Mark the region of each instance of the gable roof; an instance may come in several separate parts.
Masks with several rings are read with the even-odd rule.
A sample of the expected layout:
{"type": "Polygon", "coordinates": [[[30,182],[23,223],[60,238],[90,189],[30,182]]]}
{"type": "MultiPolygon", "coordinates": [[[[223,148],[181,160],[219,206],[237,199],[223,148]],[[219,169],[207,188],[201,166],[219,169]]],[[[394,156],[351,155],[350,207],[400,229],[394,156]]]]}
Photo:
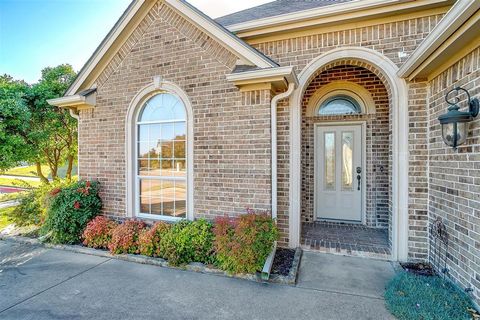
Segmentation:
{"type": "Polygon", "coordinates": [[[302,11],[334,4],[353,1],[354,0],[279,0],[230,14],[216,19],[216,21],[224,26],[228,26],[232,25],[265,18],[302,11]]]}
{"type": "MultiPolygon", "coordinates": [[[[157,1],[151,0],[133,0],[129,6],[81,70],[72,84],[66,91],[65,96],[75,95],[78,91],[89,89],[92,84],[88,83],[93,81],[92,78],[96,78],[92,73],[99,74],[108,64],[148,12],[157,1]]],[[[242,40],[206,15],[184,0],[164,0],[165,3],[171,7],[186,19],[198,27],[229,50],[239,57],[243,64],[251,65],[260,68],[267,68],[278,67],[278,64],[247,44],[242,40]]]]}

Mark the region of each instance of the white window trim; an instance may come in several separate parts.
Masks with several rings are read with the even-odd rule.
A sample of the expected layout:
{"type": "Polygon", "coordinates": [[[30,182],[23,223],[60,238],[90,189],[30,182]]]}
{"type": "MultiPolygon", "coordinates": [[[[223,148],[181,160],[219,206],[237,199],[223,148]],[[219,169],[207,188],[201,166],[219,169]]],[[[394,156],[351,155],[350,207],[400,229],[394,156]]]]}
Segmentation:
{"type": "Polygon", "coordinates": [[[194,206],[193,202],[194,196],[194,182],[193,161],[194,157],[193,138],[193,112],[191,103],[185,92],[178,86],[170,82],[162,80],[158,75],[152,83],[146,86],[139,91],[132,100],[128,109],[126,123],[126,145],[125,149],[126,163],[126,216],[132,218],[137,217],[151,220],[174,221],[182,220],[179,218],[165,216],[140,214],[137,205],[137,189],[136,168],[137,170],[136,158],[137,116],[144,103],[157,94],[166,92],[176,95],[184,104],[186,111],[186,128],[187,132],[186,147],[186,165],[187,173],[186,182],[187,186],[186,205],[187,210],[186,217],[189,221],[194,219],[194,206]]]}
{"type": "Polygon", "coordinates": [[[325,101],[335,96],[348,96],[357,102],[361,109],[361,114],[375,114],[376,110],[373,98],[370,92],[362,86],[348,81],[335,81],[323,86],[316,91],[309,100],[307,108],[307,117],[322,116],[318,114],[319,109],[325,101]]]}

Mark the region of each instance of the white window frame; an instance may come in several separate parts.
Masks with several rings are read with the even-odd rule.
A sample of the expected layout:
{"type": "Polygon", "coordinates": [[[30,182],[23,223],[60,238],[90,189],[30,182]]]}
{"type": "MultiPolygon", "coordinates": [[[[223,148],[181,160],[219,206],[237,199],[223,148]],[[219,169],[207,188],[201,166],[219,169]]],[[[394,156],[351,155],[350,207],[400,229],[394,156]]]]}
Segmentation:
{"type": "MultiPolygon", "coordinates": [[[[185,219],[194,220],[194,212],[193,201],[194,197],[193,174],[193,112],[189,98],[181,88],[170,82],[164,81],[159,77],[155,77],[154,81],[139,91],[136,96],[132,99],[127,113],[126,132],[126,216],[132,218],[137,217],[143,219],[166,221],[177,221],[185,219]],[[166,123],[185,122],[186,128],[186,207],[186,218],[181,218],[159,215],[144,214],[140,213],[140,208],[139,185],[140,177],[138,174],[138,157],[137,150],[138,124],[148,124],[149,122],[137,122],[138,116],[144,105],[149,99],[161,93],[166,93],[174,95],[181,100],[185,108],[186,114],[186,118],[178,121],[174,120],[150,122],[155,124],[163,122],[166,123]]],[[[184,177],[152,177],[153,180],[178,180],[185,181],[184,177]]]]}

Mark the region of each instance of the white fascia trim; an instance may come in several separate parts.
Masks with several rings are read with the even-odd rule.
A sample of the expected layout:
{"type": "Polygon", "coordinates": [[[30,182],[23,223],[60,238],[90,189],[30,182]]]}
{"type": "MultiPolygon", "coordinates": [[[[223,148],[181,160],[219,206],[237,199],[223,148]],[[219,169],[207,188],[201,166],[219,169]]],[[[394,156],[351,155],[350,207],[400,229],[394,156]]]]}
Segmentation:
{"type": "Polygon", "coordinates": [[[74,95],[70,96],[67,96],[54,99],[50,99],[46,101],[50,105],[59,107],[64,108],[70,108],[75,107],[80,105],[84,105],[92,107],[96,106],[95,105],[95,99],[89,99],[88,96],[78,95],[74,95]]]}
{"type": "Polygon", "coordinates": [[[228,31],[200,12],[194,9],[189,5],[182,1],[178,0],[163,0],[188,20],[200,28],[213,38],[222,43],[226,44],[229,50],[238,55],[244,60],[251,63],[261,68],[265,68],[276,67],[277,65],[252,48],[234,35],[229,33],[228,31]]]}
{"type": "MultiPolygon", "coordinates": [[[[310,9],[293,13],[284,14],[276,16],[235,24],[227,26],[227,29],[236,33],[272,26],[286,24],[301,20],[306,20],[334,15],[338,15],[380,7],[389,6],[395,4],[401,4],[406,2],[403,0],[356,0],[349,2],[329,5],[315,9],[310,9]]],[[[446,2],[446,0],[431,0],[427,1],[410,1],[413,6],[418,6],[420,2],[431,4],[446,2]]]]}
{"type": "Polygon", "coordinates": [[[129,10],[123,17],[121,22],[117,23],[114,30],[109,33],[101,45],[91,58],[87,62],[74,82],[69,88],[65,95],[72,95],[76,93],[87,78],[110,48],[114,43],[121,33],[143,5],[146,0],[136,0],[136,1],[129,10]]]}
{"type": "Polygon", "coordinates": [[[290,83],[295,83],[293,84],[298,85],[298,80],[293,67],[277,67],[275,68],[261,69],[250,71],[243,72],[239,73],[228,74],[226,77],[228,81],[233,82],[253,80],[265,79],[282,76],[290,83]]]}
{"type": "Polygon", "coordinates": [[[419,71],[418,69],[424,61],[428,59],[448,38],[454,34],[456,30],[462,26],[474,13],[480,9],[480,1],[476,0],[463,0],[457,2],[447,13],[427,37],[411,55],[398,71],[398,76],[404,78],[408,78],[414,73],[419,71]]]}

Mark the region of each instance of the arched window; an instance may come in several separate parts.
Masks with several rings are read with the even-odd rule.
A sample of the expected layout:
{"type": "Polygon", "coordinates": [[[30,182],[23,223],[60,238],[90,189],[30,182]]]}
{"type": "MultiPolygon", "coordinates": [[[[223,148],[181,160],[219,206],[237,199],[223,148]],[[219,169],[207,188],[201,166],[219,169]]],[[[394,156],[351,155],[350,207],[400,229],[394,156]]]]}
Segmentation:
{"type": "Polygon", "coordinates": [[[162,92],[149,99],[141,108],[136,121],[136,195],[136,208],[137,216],[148,218],[174,219],[187,217],[187,117],[185,105],[179,97],[173,94],[162,92]]]}
{"type": "Polygon", "coordinates": [[[322,103],[318,110],[318,115],[324,116],[333,115],[342,115],[359,114],[363,111],[360,106],[356,100],[348,96],[344,95],[338,95],[328,99],[322,103]]]}

